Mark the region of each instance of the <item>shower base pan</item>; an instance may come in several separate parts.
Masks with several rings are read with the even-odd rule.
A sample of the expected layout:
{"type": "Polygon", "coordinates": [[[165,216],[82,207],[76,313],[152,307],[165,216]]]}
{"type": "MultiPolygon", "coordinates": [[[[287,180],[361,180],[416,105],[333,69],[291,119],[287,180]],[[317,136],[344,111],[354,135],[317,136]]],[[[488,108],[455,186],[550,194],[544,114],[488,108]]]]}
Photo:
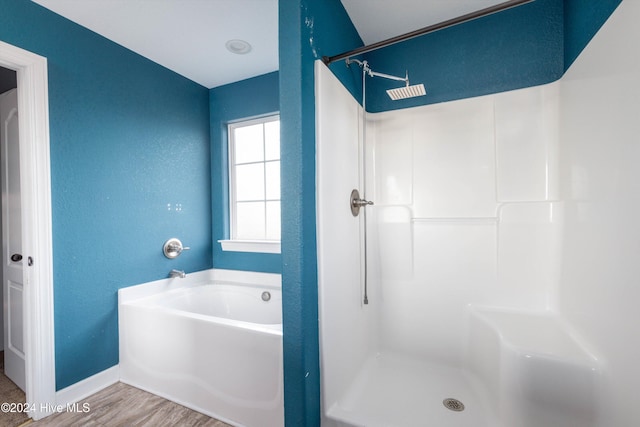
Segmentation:
{"type": "Polygon", "coordinates": [[[601,367],[599,361],[581,341],[574,330],[562,317],[550,312],[533,312],[490,307],[470,306],[469,371],[393,353],[385,353],[374,355],[368,359],[341,398],[326,411],[328,427],[414,427],[418,426],[451,427],[591,427],[598,425],[600,378],[601,367]]]}
{"type": "Polygon", "coordinates": [[[418,425],[431,425],[441,427],[494,427],[498,424],[491,414],[489,403],[485,400],[486,392],[478,380],[471,374],[466,371],[393,353],[382,353],[373,356],[365,363],[349,389],[338,403],[328,410],[327,414],[337,427],[414,427],[418,425]]]}

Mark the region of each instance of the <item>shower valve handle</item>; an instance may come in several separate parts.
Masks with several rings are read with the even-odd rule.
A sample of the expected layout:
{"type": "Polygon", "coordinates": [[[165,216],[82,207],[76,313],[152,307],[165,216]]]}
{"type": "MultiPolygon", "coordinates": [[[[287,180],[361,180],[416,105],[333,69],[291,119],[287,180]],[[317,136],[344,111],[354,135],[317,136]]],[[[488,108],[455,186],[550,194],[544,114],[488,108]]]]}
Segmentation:
{"type": "Polygon", "coordinates": [[[375,203],[372,201],[368,201],[364,199],[354,199],[352,203],[354,206],[358,207],[362,207],[368,205],[372,205],[375,203]]]}
{"type": "Polygon", "coordinates": [[[171,259],[178,257],[184,250],[189,250],[189,247],[185,247],[179,239],[175,238],[171,238],[164,243],[163,250],[164,255],[168,258],[171,259]]]}
{"type": "Polygon", "coordinates": [[[354,189],[351,194],[350,199],[350,204],[351,212],[353,216],[358,216],[360,208],[365,206],[375,204],[371,201],[368,201],[364,199],[360,198],[360,195],[357,189],[354,189]]]}

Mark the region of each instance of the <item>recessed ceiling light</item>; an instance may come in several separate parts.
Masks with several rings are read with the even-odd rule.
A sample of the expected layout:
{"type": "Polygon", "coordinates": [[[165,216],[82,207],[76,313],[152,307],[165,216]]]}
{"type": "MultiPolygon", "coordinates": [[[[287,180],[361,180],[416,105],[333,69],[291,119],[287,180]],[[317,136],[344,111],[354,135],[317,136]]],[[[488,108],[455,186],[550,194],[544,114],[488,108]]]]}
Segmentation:
{"type": "Polygon", "coordinates": [[[225,45],[228,51],[235,54],[245,54],[249,53],[252,49],[251,45],[247,42],[243,40],[236,39],[227,41],[225,45]]]}

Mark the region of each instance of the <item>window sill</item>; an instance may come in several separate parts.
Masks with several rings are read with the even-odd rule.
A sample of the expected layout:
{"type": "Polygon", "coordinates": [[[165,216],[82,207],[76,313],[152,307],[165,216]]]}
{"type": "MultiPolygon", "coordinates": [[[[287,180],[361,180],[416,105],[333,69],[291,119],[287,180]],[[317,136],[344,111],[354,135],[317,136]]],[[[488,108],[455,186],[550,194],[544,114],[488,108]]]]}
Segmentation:
{"type": "Polygon", "coordinates": [[[264,253],[273,253],[277,254],[281,253],[281,245],[280,241],[254,240],[219,240],[223,251],[245,252],[264,253]]]}

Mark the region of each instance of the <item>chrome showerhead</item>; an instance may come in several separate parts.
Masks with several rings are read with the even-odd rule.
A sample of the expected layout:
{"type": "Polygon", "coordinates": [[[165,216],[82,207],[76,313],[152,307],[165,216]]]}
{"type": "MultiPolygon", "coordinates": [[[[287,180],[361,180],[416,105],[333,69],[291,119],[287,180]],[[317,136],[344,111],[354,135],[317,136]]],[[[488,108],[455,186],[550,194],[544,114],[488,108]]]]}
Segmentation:
{"type": "Polygon", "coordinates": [[[363,85],[364,83],[364,75],[368,75],[371,77],[379,77],[392,80],[405,82],[406,86],[400,88],[385,90],[392,101],[427,95],[423,84],[410,85],[407,71],[404,78],[371,70],[367,61],[360,61],[356,59],[347,58],[346,61],[348,67],[352,62],[357,64],[363,68],[363,85]]]}
{"type": "Polygon", "coordinates": [[[401,80],[405,82],[405,87],[398,88],[386,90],[387,93],[391,100],[398,100],[422,96],[426,95],[426,91],[423,84],[411,85],[409,81],[408,71],[407,70],[404,79],[394,77],[395,80],[401,80]]]}
{"type": "Polygon", "coordinates": [[[408,85],[408,84],[404,87],[393,89],[386,90],[387,93],[391,100],[398,100],[427,95],[426,94],[426,91],[423,83],[415,85],[408,85]]]}

